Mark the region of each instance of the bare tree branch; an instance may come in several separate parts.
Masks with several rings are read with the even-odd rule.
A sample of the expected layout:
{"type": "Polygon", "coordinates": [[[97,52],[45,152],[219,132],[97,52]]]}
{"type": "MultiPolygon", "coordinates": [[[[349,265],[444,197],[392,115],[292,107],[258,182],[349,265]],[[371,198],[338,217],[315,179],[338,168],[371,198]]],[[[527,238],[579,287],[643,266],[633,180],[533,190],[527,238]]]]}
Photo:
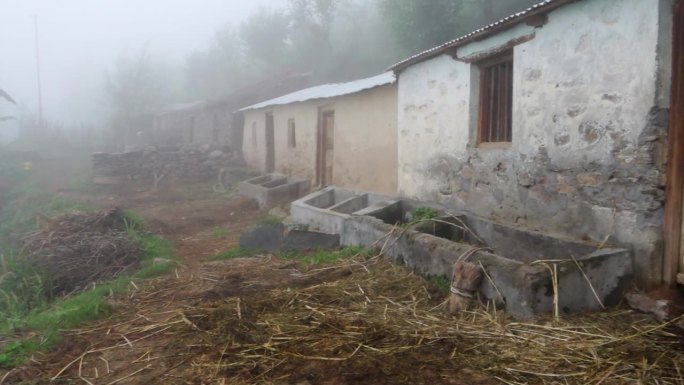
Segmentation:
{"type": "Polygon", "coordinates": [[[4,98],[6,100],[11,103],[16,104],[16,101],[6,92],[2,89],[0,89],[0,98],[4,98]]]}

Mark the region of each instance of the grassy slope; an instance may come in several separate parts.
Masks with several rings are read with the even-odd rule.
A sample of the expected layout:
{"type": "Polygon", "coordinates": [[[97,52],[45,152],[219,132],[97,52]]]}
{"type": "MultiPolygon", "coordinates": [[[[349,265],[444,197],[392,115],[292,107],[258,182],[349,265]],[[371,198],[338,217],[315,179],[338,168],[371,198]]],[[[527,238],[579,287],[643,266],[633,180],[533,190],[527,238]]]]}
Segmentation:
{"type": "Polygon", "coordinates": [[[6,205],[0,214],[0,260],[1,264],[0,285],[0,336],[7,336],[19,332],[30,331],[33,337],[21,339],[4,344],[0,349],[0,367],[13,367],[23,362],[33,352],[50,348],[59,340],[59,329],[72,328],[90,320],[109,315],[112,311],[106,299],[113,294],[125,293],[134,280],[148,278],[169,272],[175,266],[173,250],[169,242],[146,231],[141,218],[132,213],[126,213],[126,227],[130,238],[139,245],[142,251],[140,270],[132,276],[119,278],[111,282],[100,285],[91,290],[50,303],[44,298],[41,277],[34,273],[30,267],[22,265],[21,260],[17,258],[9,235],[29,231],[35,227],[35,217],[38,213],[48,216],[75,209],[86,210],[91,208],[60,198],[53,198],[28,185],[13,189],[11,203],[6,205]],[[165,262],[155,263],[155,258],[164,258],[165,262]]]}

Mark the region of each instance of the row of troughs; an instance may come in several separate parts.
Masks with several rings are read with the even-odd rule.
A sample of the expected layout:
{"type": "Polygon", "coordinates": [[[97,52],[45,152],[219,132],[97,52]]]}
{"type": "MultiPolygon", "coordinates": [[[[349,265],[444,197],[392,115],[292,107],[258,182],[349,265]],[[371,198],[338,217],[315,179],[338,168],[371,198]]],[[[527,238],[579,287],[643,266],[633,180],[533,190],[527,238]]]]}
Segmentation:
{"type": "MultiPolygon", "coordinates": [[[[467,256],[470,262],[480,265],[485,275],[478,291],[483,298],[492,301],[516,318],[527,319],[542,314],[558,311],[567,314],[580,311],[599,310],[619,303],[630,281],[631,269],[630,251],[617,248],[599,248],[584,243],[554,237],[537,232],[523,230],[462,213],[453,213],[437,205],[389,196],[334,187],[328,187],[291,202],[291,221],[315,231],[331,234],[339,234],[341,244],[347,246],[363,246],[378,250],[394,261],[408,266],[424,274],[434,276],[451,276],[453,264],[460,258],[467,256]],[[428,220],[420,221],[412,218],[413,213],[426,207],[436,215],[428,220]]],[[[242,195],[257,200],[262,208],[283,203],[308,192],[310,186],[305,181],[289,179],[273,173],[242,182],[239,189],[242,195]]]]}

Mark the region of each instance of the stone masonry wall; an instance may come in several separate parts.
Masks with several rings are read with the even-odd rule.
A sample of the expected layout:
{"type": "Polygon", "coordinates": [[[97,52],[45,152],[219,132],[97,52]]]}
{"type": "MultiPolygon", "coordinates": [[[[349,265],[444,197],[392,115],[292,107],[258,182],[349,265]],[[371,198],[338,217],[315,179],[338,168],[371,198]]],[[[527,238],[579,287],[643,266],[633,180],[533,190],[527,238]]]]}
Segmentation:
{"type": "Polygon", "coordinates": [[[155,173],[169,178],[193,181],[217,178],[220,168],[243,167],[244,163],[241,157],[233,153],[226,153],[220,150],[209,151],[198,148],[185,148],[161,151],[154,149],[121,153],[96,153],[92,155],[94,176],[99,177],[126,177],[132,179],[152,178],[155,173]]]}
{"type": "Polygon", "coordinates": [[[477,66],[444,55],[413,66],[401,73],[399,81],[399,188],[402,195],[412,198],[434,201],[483,217],[574,239],[583,239],[600,245],[608,235],[608,243],[633,250],[635,276],[641,285],[659,283],[662,266],[662,225],[664,190],[663,163],[668,111],[657,104],[657,88],[659,29],[658,0],[586,0],[567,5],[550,13],[546,24],[539,28],[523,25],[458,49],[456,56],[475,55],[522,36],[532,37],[514,48],[513,142],[501,148],[479,148],[475,140],[477,121],[477,66]]]}

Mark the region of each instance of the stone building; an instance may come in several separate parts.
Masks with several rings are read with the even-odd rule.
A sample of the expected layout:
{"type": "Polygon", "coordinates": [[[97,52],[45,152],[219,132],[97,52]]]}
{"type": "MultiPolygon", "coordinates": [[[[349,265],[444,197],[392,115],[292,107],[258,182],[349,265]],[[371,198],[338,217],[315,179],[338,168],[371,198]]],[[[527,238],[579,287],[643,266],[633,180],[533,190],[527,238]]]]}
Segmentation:
{"type": "Polygon", "coordinates": [[[392,67],[398,78],[398,192],[405,197],[437,202],[475,215],[526,228],[601,245],[610,244],[632,249],[636,282],[644,286],[675,282],[677,272],[684,273],[684,262],[680,249],[684,160],[682,75],[682,0],[548,0],[515,15],[407,59],[392,67]]]}
{"type": "Polygon", "coordinates": [[[333,185],[384,193],[395,193],[397,188],[397,87],[393,73],[389,72],[377,76],[346,83],[330,84],[304,89],[287,95],[250,106],[240,110],[244,115],[243,152],[245,160],[252,168],[266,173],[275,172],[294,177],[311,179],[317,186],[333,185]]]}
{"type": "Polygon", "coordinates": [[[168,144],[203,145],[215,147],[228,147],[239,150],[240,146],[236,144],[241,142],[241,130],[237,129],[234,123],[234,117],[231,107],[233,107],[229,101],[221,100],[219,101],[200,101],[169,107],[155,116],[154,129],[159,140],[168,144]]]}

